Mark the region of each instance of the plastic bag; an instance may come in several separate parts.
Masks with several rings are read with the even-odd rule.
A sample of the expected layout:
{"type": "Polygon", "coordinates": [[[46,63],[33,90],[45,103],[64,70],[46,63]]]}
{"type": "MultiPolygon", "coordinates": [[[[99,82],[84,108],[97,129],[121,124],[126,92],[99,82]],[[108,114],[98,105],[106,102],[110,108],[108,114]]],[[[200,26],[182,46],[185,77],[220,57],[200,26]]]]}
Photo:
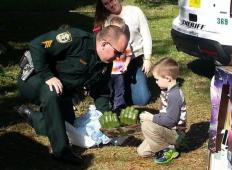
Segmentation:
{"type": "Polygon", "coordinates": [[[69,142],[73,145],[79,146],[85,148],[87,148],[91,147],[95,145],[95,141],[94,141],[88,136],[84,133],[83,132],[80,128],[76,128],[69,123],[67,122],[65,122],[66,130],[67,135],[69,139],[69,142]]]}
{"type": "Polygon", "coordinates": [[[69,138],[71,144],[86,148],[92,147],[92,146],[101,144],[106,144],[110,142],[112,140],[109,138],[104,134],[100,131],[101,126],[99,120],[99,119],[102,115],[103,114],[99,111],[95,109],[97,108],[93,105],[90,105],[88,111],[84,114],[82,115],[74,121],[74,126],[66,122],[66,131],[69,138]]]}

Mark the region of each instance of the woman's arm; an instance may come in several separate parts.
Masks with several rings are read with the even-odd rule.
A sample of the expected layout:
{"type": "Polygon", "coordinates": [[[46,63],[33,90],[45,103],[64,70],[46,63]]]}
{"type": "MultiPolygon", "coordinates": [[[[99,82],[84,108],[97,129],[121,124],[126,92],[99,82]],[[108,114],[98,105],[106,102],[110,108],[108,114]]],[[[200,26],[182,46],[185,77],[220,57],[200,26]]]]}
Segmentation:
{"type": "Polygon", "coordinates": [[[143,44],[144,60],[142,70],[147,74],[149,73],[151,66],[151,62],[152,46],[152,41],[151,34],[149,28],[149,27],[146,16],[144,14],[141,9],[138,8],[139,21],[139,25],[140,33],[143,39],[143,44]]]}

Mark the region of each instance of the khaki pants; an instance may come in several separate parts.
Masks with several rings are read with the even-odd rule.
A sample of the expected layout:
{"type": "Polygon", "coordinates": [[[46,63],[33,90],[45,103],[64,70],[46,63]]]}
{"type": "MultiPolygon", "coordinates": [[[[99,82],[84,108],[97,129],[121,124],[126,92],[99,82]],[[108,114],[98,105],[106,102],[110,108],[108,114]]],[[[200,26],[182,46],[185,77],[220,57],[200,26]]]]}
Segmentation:
{"type": "Polygon", "coordinates": [[[137,149],[138,154],[143,157],[147,157],[152,156],[157,152],[168,147],[171,144],[176,144],[176,140],[178,137],[176,130],[172,130],[165,127],[159,125],[150,121],[145,121],[141,123],[142,134],[143,133],[145,139],[144,140],[137,149]]]}

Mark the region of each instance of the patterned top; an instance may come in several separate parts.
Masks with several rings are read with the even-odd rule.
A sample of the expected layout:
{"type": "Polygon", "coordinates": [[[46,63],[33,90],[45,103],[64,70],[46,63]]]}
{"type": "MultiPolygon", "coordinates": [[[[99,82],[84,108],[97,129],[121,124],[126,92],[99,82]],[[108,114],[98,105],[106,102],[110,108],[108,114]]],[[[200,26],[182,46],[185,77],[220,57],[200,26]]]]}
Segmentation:
{"type": "Polygon", "coordinates": [[[124,53],[124,54],[119,57],[116,58],[113,62],[112,70],[111,74],[123,74],[126,62],[126,58],[131,56],[132,54],[131,48],[127,48],[124,53]]]}
{"type": "Polygon", "coordinates": [[[175,129],[177,125],[178,126],[186,126],[186,115],[187,117],[186,105],[183,93],[181,89],[180,89],[178,85],[176,85],[169,90],[162,90],[160,95],[161,101],[161,108],[159,112],[159,114],[154,115],[153,122],[165,127],[175,129]]]}

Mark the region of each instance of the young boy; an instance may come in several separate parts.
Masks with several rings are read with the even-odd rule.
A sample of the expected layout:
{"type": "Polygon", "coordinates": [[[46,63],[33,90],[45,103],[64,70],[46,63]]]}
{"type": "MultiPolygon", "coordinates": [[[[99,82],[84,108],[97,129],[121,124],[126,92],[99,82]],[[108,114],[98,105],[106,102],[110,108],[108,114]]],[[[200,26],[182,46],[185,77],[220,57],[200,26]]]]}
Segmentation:
{"type": "Polygon", "coordinates": [[[155,156],[155,162],[159,164],[167,163],[178,156],[179,154],[175,149],[173,145],[178,145],[177,140],[180,136],[179,137],[180,133],[184,131],[186,127],[186,111],[185,100],[182,92],[176,80],[178,76],[179,71],[179,67],[176,61],[170,58],[163,58],[153,66],[151,70],[157,84],[161,90],[160,99],[161,97],[161,108],[158,114],[152,114],[146,111],[140,114],[141,128],[145,139],[144,140],[137,149],[138,154],[143,157],[155,156]],[[173,146],[172,148],[169,146],[173,146]]]}
{"type": "MultiPolygon", "coordinates": [[[[126,103],[124,98],[125,88],[124,78],[124,74],[127,70],[127,68],[130,62],[132,53],[131,48],[129,45],[128,47],[124,53],[120,56],[117,57],[113,62],[113,63],[110,82],[111,96],[114,111],[115,111],[118,115],[122,108],[126,107],[126,103]]],[[[113,17],[110,22],[110,25],[114,25],[120,27],[127,35],[129,39],[129,31],[127,26],[122,18],[118,17],[113,17]]]]}

